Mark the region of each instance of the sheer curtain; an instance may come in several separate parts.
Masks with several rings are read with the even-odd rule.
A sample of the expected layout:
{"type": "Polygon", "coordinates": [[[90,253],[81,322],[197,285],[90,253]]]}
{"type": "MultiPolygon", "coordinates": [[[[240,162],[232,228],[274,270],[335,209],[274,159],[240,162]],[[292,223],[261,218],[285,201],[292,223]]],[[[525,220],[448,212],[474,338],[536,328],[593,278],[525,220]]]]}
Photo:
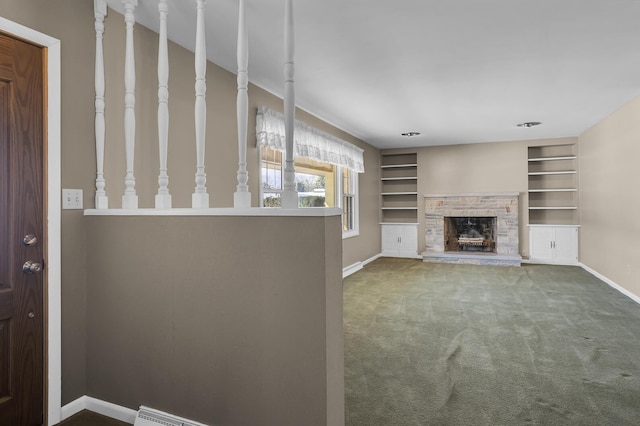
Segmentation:
{"type": "MultiPolygon", "coordinates": [[[[306,124],[296,120],[294,135],[294,157],[302,157],[339,166],[345,167],[362,174],[364,169],[363,149],[342,140],[334,136],[314,128],[306,124]]],[[[280,151],[285,152],[285,133],[284,116],[280,113],[265,107],[259,107],[256,118],[256,124],[257,142],[259,146],[265,146],[280,151]]]]}

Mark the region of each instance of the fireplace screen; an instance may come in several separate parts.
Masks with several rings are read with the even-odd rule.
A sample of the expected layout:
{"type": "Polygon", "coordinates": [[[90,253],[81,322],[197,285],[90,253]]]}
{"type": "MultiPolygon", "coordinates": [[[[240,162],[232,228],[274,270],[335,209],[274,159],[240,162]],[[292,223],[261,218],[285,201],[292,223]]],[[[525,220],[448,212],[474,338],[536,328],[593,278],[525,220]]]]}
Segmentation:
{"type": "Polygon", "coordinates": [[[445,245],[445,251],[473,251],[496,252],[496,244],[495,240],[496,234],[496,217],[445,217],[444,223],[445,245]]]}

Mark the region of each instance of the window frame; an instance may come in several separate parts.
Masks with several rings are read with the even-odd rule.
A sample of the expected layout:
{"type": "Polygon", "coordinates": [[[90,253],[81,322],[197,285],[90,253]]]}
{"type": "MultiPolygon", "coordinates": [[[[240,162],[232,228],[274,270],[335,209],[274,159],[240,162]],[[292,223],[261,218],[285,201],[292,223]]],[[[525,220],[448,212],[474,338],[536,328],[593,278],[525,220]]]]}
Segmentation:
{"type": "Polygon", "coordinates": [[[338,199],[336,205],[343,210],[343,214],[341,217],[342,234],[342,238],[345,239],[359,236],[359,173],[345,167],[337,166],[337,172],[339,175],[339,179],[336,179],[336,192],[338,199]],[[345,192],[343,187],[344,185],[344,179],[343,174],[345,171],[350,174],[350,179],[352,186],[353,193],[348,195],[352,197],[353,203],[351,213],[352,229],[344,230],[344,204],[345,192]]]}
{"type": "MultiPolygon", "coordinates": [[[[342,238],[345,239],[359,236],[359,173],[346,167],[335,165],[331,165],[335,167],[334,186],[335,193],[334,205],[342,210],[341,220],[342,238]],[[353,203],[351,213],[352,229],[344,230],[344,181],[343,174],[345,171],[349,173],[352,186],[353,193],[347,195],[352,197],[353,203]]],[[[262,173],[262,166],[263,158],[262,149],[258,149],[259,175],[259,182],[260,192],[259,196],[260,204],[260,208],[278,208],[276,207],[267,207],[263,206],[264,199],[263,198],[265,193],[282,193],[283,188],[265,188],[262,173]]],[[[281,182],[284,182],[284,166],[285,156],[281,154],[281,163],[280,168],[281,182]]],[[[273,150],[273,148],[265,147],[264,148],[273,150]]],[[[304,209],[310,207],[300,207],[304,209]]],[[[295,166],[295,157],[294,159],[294,168],[295,166]]]]}

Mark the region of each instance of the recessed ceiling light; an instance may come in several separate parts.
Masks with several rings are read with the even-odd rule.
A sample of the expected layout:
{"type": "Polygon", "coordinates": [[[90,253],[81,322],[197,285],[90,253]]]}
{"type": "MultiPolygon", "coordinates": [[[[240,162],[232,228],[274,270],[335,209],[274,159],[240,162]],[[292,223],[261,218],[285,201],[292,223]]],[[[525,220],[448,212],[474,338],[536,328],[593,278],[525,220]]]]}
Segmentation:
{"type": "Polygon", "coordinates": [[[401,134],[401,135],[407,137],[412,137],[420,135],[420,132],[406,132],[401,134]]]}
{"type": "Polygon", "coordinates": [[[541,124],[542,124],[541,122],[537,122],[533,121],[535,122],[526,122],[518,124],[517,123],[517,127],[524,127],[528,128],[540,125],[541,124]]]}

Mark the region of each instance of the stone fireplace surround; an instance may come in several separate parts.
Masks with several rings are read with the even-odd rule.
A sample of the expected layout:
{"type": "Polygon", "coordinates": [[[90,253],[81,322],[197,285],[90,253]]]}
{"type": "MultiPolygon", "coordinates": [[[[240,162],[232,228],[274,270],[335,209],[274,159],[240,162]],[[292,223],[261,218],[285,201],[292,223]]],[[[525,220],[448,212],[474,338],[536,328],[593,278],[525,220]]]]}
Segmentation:
{"type": "Polygon", "coordinates": [[[425,262],[483,264],[513,266],[520,266],[522,258],[519,253],[518,193],[484,193],[480,194],[425,194],[425,226],[426,250],[422,255],[425,262]],[[460,252],[445,252],[444,217],[497,217],[496,253],[460,252]]]}

